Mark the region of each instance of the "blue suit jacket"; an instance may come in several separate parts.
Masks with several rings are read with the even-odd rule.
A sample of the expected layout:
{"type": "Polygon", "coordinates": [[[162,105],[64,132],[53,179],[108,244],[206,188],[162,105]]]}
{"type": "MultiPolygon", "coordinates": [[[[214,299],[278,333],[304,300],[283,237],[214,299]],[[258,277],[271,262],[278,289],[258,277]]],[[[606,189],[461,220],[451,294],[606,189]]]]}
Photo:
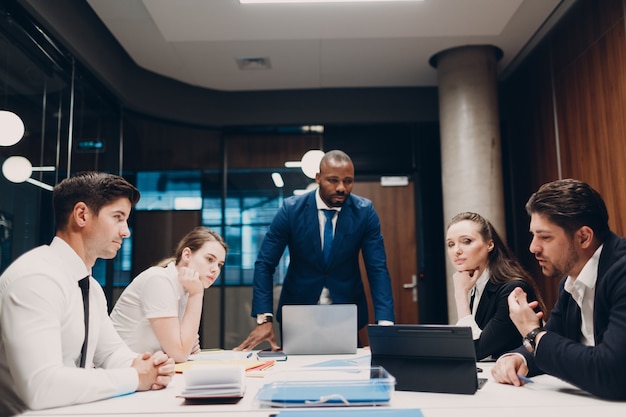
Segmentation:
{"type": "Polygon", "coordinates": [[[522,348],[516,350],[527,358],[530,376],[542,373],[551,374],[599,397],[617,400],[626,400],[626,239],[611,234],[604,244],[599,262],[594,301],[594,315],[593,319],[595,346],[591,347],[580,344],[581,326],[580,312],[575,301],[564,289],[565,279],[561,281],[559,288],[559,297],[546,325],[547,333],[541,337],[534,357],[522,348]]]}
{"type": "Polygon", "coordinates": [[[273,311],[273,275],[285,248],[289,247],[290,261],[283,285],[276,314],[277,320],[281,321],[281,307],[285,304],[316,304],[323,288],[328,288],[333,302],[337,304],[350,303],[358,306],[358,324],[360,329],[368,323],[367,303],[359,267],[359,251],[362,251],[373,301],[376,320],[394,320],[393,300],[390,279],[386,264],[386,257],[379,219],[370,200],[351,194],[345,202],[338,216],[330,257],[326,266],[323,258],[315,191],[306,194],[287,198],[273,220],[263,241],[255,266],[253,288],[252,316],[273,311]]]}

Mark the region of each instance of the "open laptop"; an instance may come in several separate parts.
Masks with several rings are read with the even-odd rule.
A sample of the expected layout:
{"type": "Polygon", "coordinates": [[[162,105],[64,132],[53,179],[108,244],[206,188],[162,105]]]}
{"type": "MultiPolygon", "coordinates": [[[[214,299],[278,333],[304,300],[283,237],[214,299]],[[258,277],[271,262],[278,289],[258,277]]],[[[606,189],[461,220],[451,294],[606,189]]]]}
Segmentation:
{"type": "Polygon", "coordinates": [[[353,304],[333,304],[331,305],[283,305],[282,310],[282,351],[288,355],[305,354],[356,354],[358,337],[357,322],[357,307],[353,304]]]}
{"type": "Polygon", "coordinates": [[[470,327],[449,325],[400,325],[388,326],[368,325],[368,335],[372,357],[372,365],[381,366],[396,378],[396,389],[402,391],[416,391],[450,393],[473,394],[487,379],[478,379],[474,344],[470,327]]]}

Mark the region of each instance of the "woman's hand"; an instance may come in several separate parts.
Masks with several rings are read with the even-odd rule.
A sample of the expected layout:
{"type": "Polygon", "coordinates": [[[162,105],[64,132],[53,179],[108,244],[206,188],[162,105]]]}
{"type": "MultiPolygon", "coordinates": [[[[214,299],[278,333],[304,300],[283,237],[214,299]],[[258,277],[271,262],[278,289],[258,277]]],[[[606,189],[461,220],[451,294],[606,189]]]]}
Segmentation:
{"type": "Polygon", "coordinates": [[[189,294],[191,296],[204,292],[204,286],[199,277],[199,273],[191,268],[186,267],[182,267],[179,269],[179,273],[178,277],[181,284],[189,294]]]}
{"type": "Polygon", "coordinates": [[[476,282],[480,275],[477,267],[476,269],[458,271],[453,274],[453,280],[455,289],[455,293],[457,291],[466,295],[467,297],[468,292],[475,286],[476,282]]]}
{"type": "Polygon", "coordinates": [[[458,271],[453,274],[454,292],[458,316],[463,317],[471,315],[471,311],[468,296],[469,292],[475,285],[477,280],[480,275],[477,267],[476,269],[458,271]]]}

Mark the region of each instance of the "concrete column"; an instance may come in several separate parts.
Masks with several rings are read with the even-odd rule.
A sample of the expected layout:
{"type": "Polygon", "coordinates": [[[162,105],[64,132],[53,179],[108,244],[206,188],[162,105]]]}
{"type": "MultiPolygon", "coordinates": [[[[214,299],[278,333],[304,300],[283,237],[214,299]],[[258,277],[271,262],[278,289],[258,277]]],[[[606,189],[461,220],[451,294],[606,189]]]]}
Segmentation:
{"type": "MultiPolygon", "coordinates": [[[[497,62],[502,52],[494,46],[464,46],[443,51],[432,57],[430,61],[437,70],[438,75],[442,170],[442,181],[444,216],[444,231],[450,219],[459,212],[468,211],[476,212],[490,220],[502,238],[505,239],[505,228],[499,116],[497,96],[497,62]]],[[[458,320],[454,301],[452,276],[454,269],[448,259],[447,264],[447,295],[450,324],[458,320]]]]}

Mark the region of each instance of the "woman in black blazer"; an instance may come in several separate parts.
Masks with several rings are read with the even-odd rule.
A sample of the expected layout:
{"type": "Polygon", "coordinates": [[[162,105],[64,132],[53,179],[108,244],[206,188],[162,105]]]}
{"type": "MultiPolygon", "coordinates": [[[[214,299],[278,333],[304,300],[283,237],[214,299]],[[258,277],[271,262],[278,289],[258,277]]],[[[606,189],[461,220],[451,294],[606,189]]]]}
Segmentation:
{"type": "Polygon", "coordinates": [[[500,237],[490,222],[477,213],[465,212],[455,216],[448,225],[446,235],[446,243],[448,255],[456,270],[453,276],[455,300],[459,319],[457,325],[471,327],[475,344],[477,361],[488,358],[494,359],[520,346],[522,342],[522,337],[509,317],[507,297],[515,287],[521,287],[528,296],[528,300],[537,300],[539,304],[537,311],[547,311],[532,277],[526,272],[500,237]]]}

